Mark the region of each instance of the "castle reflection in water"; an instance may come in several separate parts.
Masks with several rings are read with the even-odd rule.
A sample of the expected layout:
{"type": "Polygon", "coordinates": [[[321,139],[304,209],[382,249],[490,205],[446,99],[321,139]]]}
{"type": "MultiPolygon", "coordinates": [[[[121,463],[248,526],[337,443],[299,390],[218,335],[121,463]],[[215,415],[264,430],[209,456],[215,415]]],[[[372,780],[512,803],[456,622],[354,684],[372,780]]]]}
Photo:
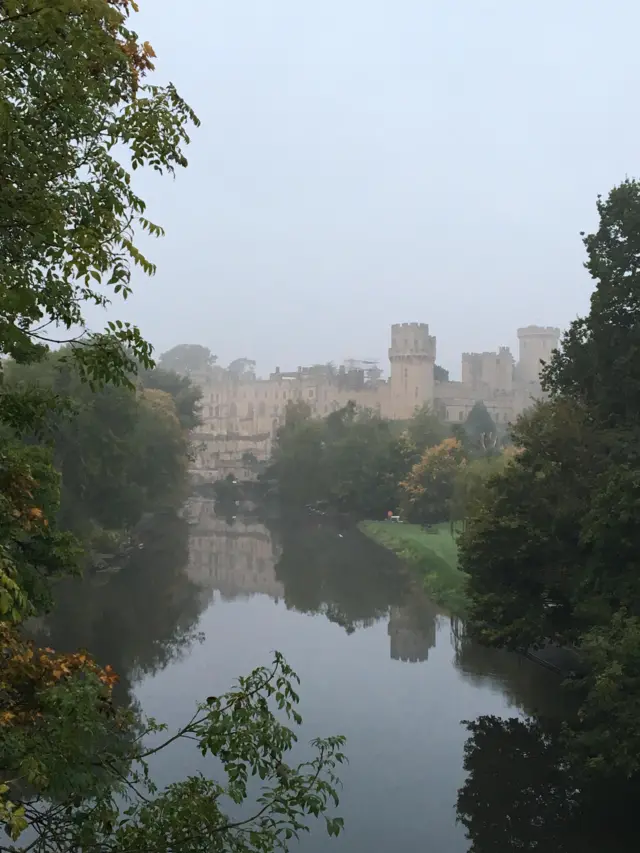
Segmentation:
{"type": "MultiPolygon", "coordinates": [[[[282,549],[274,540],[269,528],[258,520],[239,517],[231,521],[215,515],[213,501],[192,499],[188,505],[192,526],[189,541],[189,558],[187,573],[189,580],[201,589],[203,601],[210,600],[216,592],[225,600],[248,598],[254,595],[265,595],[277,602],[285,600],[288,606],[295,606],[287,600],[285,584],[279,579],[277,567],[282,555],[282,549]]],[[[388,630],[391,659],[404,662],[425,662],[436,641],[437,616],[435,610],[419,596],[410,598],[406,604],[390,603],[388,611],[388,630]]],[[[359,620],[362,627],[376,620],[359,620]]],[[[323,602],[328,606],[335,602],[323,602]]]]}

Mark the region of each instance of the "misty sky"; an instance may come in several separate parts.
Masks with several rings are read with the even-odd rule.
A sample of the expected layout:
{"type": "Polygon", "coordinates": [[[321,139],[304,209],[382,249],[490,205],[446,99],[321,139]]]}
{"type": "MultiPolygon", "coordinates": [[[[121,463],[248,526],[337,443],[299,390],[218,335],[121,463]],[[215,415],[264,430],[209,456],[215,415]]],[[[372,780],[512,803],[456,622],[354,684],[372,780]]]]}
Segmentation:
{"type": "Polygon", "coordinates": [[[391,322],[426,321],[437,338],[438,361],[458,375],[460,353],[516,345],[515,328],[530,323],[564,325],[587,307],[590,288],[579,231],[595,225],[595,198],[628,175],[639,175],[640,147],[638,110],[640,3],[634,0],[369,0],[142,0],[133,26],[157,50],[158,82],[171,79],[203,120],[188,152],[190,167],[173,182],[150,174],[137,179],[151,219],[166,227],[167,237],[146,247],[160,268],[154,280],[136,276],[136,294],[127,305],[117,304],[111,315],[137,321],[159,352],[179,342],[205,343],[225,364],[238,355],[256,359],[260,371],[351,357],[380,357],[384,368],[391,322]]]}

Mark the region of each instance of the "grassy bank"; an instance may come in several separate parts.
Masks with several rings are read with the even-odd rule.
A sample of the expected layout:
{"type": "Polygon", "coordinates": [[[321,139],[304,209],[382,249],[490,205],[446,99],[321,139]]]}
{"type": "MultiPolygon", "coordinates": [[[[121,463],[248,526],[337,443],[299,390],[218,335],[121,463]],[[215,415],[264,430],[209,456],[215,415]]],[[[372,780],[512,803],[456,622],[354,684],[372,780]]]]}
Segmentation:
{"type": "Polygon", "coordinates": [[[465,592],[466,574],[457,568],[457,547],[448,523],[435,525],[429,530],[425,530],[422,526],[404,523],[398,524],[385,521],[363,521],[359,526],[363,533],[381,545],[393,551],[423,575],[425,588],[429,596],[436,602],[450,611],[452,615],[463,615],[466,603],[465,592]]]}

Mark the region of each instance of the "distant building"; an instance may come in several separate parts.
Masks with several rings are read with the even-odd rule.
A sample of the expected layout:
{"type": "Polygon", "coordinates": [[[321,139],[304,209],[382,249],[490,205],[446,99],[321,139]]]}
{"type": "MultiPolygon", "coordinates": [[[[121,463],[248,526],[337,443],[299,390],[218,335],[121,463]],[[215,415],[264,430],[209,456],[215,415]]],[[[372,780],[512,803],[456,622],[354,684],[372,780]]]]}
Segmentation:
{"type": "Polygon", "coordinates": [[[389,353],[390,378],[384,381],[371,362],[347,364],[338,370],[322,365],[282,373],[278,368],[265,380],[251,375],[234,378],[218,368],[190,378],[202,388],[202,424],[194,433],[196,456],[192,473],[200,480],[213,481],[231,473],[241,478],[252,478],[254,471],[248,460],[263,462],[269,458],[274,437],[284,418],[288,401],[304,400],[318,418],[345,406],[349,400],[391,419],[409,419],[417,408],[429,403],[446,423],[463,423],[476,401],[482,401],[497,424],[509,424],[540,395],[540,362],[548,360],[560,337],[559,328],[530,326],[518,329],[519,355],[517,365],[509,348],[501,347],[495,352],[462,354],[462,378],[460,382],[435,380],[436,340],[424,322],[392,325],[389,353]]]}

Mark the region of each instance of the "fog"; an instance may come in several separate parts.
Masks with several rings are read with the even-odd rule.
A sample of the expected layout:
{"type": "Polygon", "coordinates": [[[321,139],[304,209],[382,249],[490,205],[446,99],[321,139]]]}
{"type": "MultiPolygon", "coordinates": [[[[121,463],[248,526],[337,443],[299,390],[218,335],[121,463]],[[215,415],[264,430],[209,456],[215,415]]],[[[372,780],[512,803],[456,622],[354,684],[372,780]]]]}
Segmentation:
{"type": "Polygon", "coordinates": [[[639,81],[636,34],[640,25],[640,6],[633,0],[515,3],[510,0],[399,0],[251,1],[143,0],[133,25],[158,53],[158,83],[171,79],[203,120],[188,152],[190,166],[173,181],[146,174],[136,178],[151,219],[166,227],[166,239],[144,246],[159,268],[154,280],[136,273],[134,297],[113,309],[114,316],[136,321],[159,352],[184,341],[208,345],[224,365],[240,354],[256,360],[260,372],[349,357],[379,358],[385,368],[390,323],[422,320],[437,337],[438,361],[458,376],[460,353],[516,345],[516,327],[530,323],[565,326],[587,306],[590,289],[579,232],[595,224],[595,197],[637,170],[639,121],[633,100],[639,81]]]}

